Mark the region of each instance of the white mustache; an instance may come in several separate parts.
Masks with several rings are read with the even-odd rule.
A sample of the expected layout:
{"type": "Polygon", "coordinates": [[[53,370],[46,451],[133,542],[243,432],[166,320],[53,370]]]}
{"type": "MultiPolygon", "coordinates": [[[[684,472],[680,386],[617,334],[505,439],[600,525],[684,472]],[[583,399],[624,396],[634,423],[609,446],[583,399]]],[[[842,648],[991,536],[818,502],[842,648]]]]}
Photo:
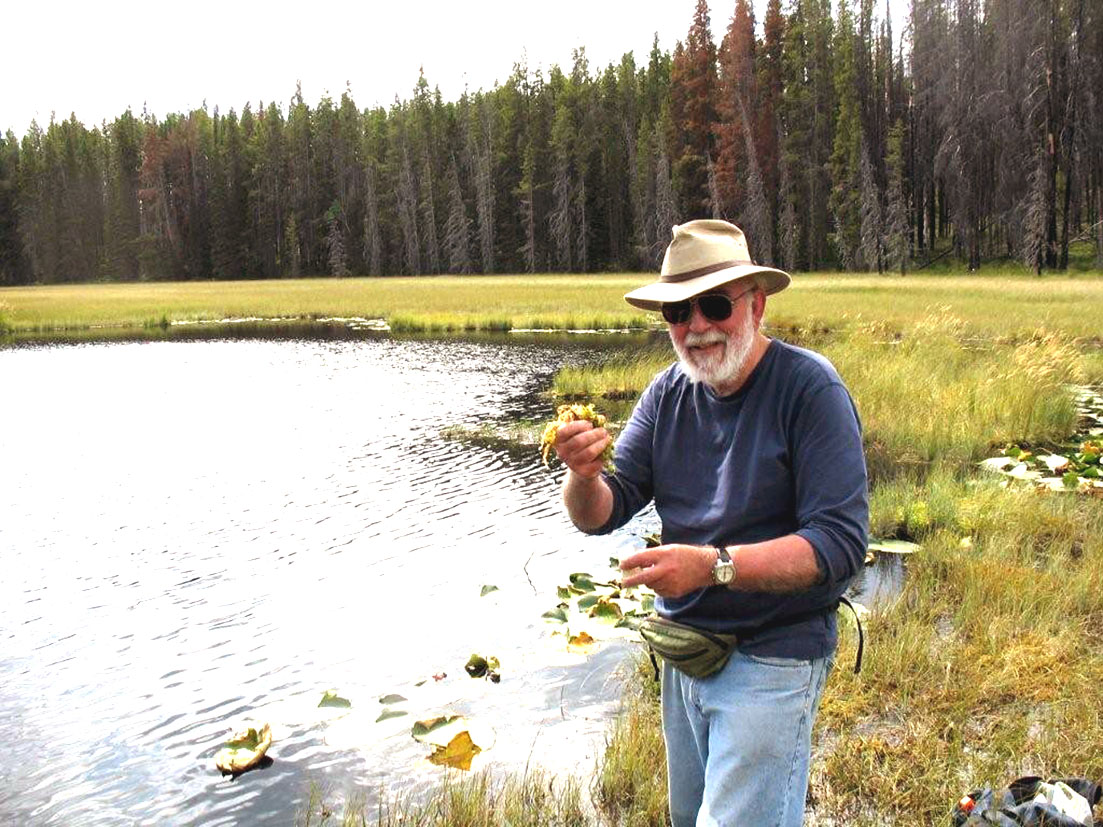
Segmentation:
{"type": "Polygon", "coordinates": [[[715,344],[722,344],[728,342],[728,338],[725,334],[714,330],[701,333],[687,332],[683,340],[686,347],[697,347],[715,344]]]}

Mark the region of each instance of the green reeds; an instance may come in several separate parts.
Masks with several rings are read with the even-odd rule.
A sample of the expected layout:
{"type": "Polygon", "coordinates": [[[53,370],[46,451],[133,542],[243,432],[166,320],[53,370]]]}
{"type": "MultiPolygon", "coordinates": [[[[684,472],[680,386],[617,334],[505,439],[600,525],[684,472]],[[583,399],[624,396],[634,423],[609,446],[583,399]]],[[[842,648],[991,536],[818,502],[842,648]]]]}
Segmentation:
{"type": "Polygon", "coordinates": [[[427,797],[386,799],[370,809],[359,797],[350,798],[339,812],[325,801],[325,794],[313,786],[306,808],[297,821],[303,827],[326,824],[339,824],[345,827],[399,827],[497,827],[502,824],[520,827],[582,827],[596,823],[593,807],[583,795],[577,778],[557,779],[539,771],[497,779],[485,771],[467,777],[447,773],[440,784],[427,797]]]}

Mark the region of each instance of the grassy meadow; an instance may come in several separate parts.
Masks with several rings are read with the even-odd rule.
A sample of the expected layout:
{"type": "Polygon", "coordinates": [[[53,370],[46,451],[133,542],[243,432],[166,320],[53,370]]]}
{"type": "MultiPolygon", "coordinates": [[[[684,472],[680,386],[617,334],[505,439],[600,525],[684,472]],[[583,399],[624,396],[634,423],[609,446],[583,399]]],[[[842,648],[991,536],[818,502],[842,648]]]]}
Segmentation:
{"type": "MultiPolygon", "coordinates": [[[[47,337],[53,333],[92,331],[141,332],[181,322],[257,319],[311,321],[332,318],[385,319],[394,330],[439,332],[473,330],[545,329],[612,329],[657,326],[657,315],[636,310],[621,300],[624,293],[651,280],[648,274],[469,276],[410,277],[65,285],[0,288],[0,328],[18,337],[47,337]]],[[[1099,307],[1103,300],[1103,280],[1098,275],[1044,276],[999,275],[963,276],[940,275],[892,276],[841,274],[796,274],[792,288],[771,299],[769,309],[774,325],[804,337],[858,324],[876,323],[897,334],[940,308],[967,321],[969,335],[990,338],[1024,338],[1040,327],[1074,337],[1100,337],[1099,307]]]]}
{"type": "MultiPolygon", "coordinates": [[[[797,274],[793,288],[767,301],[768,332],[827,354],[847,382],[862,416],[871,480],[871,532],[878,537],[912,540],[922,548],[908,558],[903,593],[868,617],[862,674],[850,673],[855,635],[842,628],[839,664],[827,684],[814,741],[810,825],[944,825],[962,793],[1025,775],[1103,777],[1103,499],[1088,492],[1044,492],[981,472],[978,462],[1013,445],[1042,454],[1081,444],[1089,427],[1074,404],[1073,386],[1103,385],[1103,283],[1099,276],[897,276],[797,274]]],[[[651,279],[646,275],[400,278],[14,288],[0,289],[0,335],[35,338],[68,329],[141,330],[181,320],[359,317],[387,319],[395,330],[658,327],[655,317],[624,305],[622,293],[651,279]]],[[[331,818],[320,799],[313,799],[299,823],[466,825],[665,825],[665,771],[656,695],[648,663],[633,672],[601,766],[577,779],[450,777],[430,799],[367,809],[354,802],[331,818]]],[[[561,371],[551,391],[560,398],[584,398],[620,418],[653,374],[673,358],[668,346],[640,347],[595,366],[561,371]]]]}

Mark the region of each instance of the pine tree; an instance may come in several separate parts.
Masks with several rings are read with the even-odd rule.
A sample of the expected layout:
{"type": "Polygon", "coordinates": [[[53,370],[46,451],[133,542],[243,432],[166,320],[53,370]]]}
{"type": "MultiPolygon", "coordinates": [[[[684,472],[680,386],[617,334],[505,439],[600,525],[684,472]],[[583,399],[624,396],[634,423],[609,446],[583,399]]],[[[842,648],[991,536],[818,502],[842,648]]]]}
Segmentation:
{"type": "Polygon", "coordinates": [[[857,71],[854,52],[854,38],[849,0],[841,0],[837,24],[836,55],[836,87],[839,98],[835,129],[834,146],[830,162],[832,185],[830,203],[835,225],[835,246],[843,269],[853,269],[860,263],[861,223],[861,184],[860,163],[861,129],[857,88],[857,71]]]}
{"type": "Polygon", "coordinates": [[[334,201],[326,215],[327,232],[326,239],[326,244],[328,255],[328,267],[330,274],[336,277],[343,277],[349,275],[346,250],[344,240],[344,230],[341,219],[342,209],[338,202],[334,201]]]}
{"type": "Polygon", "coordinates": [[[708,190],[706,160],[714,150],[712,135],[716,120],[716,50],[711,34],[707,0],[697,0],[693,21],[684,44],[676,45],[671,70],[671,122],[673,141],[672,175],[678,198],[679,212],[698,217],[711,214],[708,190]]]}
{"type": "Polygon", "coordinates": [[[23,252],[23,244],[19,229],[18,207],[20,200],[18,188],[19,152],[19,142],[10,129],[4,136],[0,136],[0,285],[22,284],[29,280],[30,273],[23,252]]]}

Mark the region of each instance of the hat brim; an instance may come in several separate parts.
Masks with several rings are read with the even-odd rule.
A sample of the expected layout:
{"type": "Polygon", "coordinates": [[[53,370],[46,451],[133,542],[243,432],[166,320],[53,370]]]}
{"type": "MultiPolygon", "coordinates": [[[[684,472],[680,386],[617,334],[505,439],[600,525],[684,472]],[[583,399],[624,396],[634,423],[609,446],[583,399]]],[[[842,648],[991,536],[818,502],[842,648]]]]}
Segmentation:
{"type": "Polygon", "coordinates": [[[785,271],[754,265],[738,265],[723,270],[680,282],[658,281],[627,293],[624,297],[629,304],[645,310],[659,311],[664,303],[682,301],[724,285],[743,280],[754,280],[767,296],[785,289],[790,284],[791,278],[785,271]]]}

